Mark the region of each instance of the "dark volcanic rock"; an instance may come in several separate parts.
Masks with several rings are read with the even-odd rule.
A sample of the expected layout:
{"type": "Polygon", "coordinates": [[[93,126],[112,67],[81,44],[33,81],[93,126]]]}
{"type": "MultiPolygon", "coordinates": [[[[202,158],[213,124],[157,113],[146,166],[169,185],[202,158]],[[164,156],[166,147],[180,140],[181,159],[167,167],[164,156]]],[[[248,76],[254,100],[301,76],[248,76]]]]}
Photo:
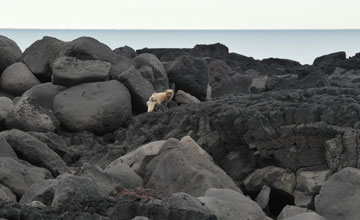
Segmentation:
{"type": "Polygon", "coordinates": [[[42,81],[50,81],[51,75],[52,74],[50,66],[55,58],[57,54],[65,44],[64,42],[52,37],[45,36],[42,39],[35,42],[23,52],[22,60],[35,75],[42,81]]]}
{"type": "Polygon", "coordinates": [[[119,55],[115,53],[106,45],[100,42],[93,38],[89,37],[81,37],[67,43],[59,53],[57,57],[67,56],[70,57],[74,57],[81,60],[99,60],[109,62],[111,63],[110,75],[117,75],[124,71],[133,66],[133,62],[129,59],[125,57],[119,55]]]}
{"type": "Polygon", "coordinates": [[[99,133],[105,133],[119,128],[131,115],[132,110],[130,93],[122,83],[115,80],[110,80],[112,81],[89,83],[87,83],[72,87],[61,92],[55,97],[54,106],[55,115],[64,126],[71,130],[80,131],[84,130],[99,133]]]}
{"type": "Polygon", "coordinates": [[[145,53],[139,55],[133,59],[134,62],[137,68],[141,68],[142,67],[147,66],[151,67],[152,70],[154,75],[154,79],[152,82],[154,88],[156,92],[163,92],[167,89],[169,88],[169,83],[167,74],[165,69],[163,65],[156,56],[152,54],[145,53]]]}
{"type": "Polygon", "coordinates": [[[184,49],[176,48],[146,48],[135,51],[139,54],[148,53],[153,54],[158,57],[158,59],[162,61],[162,62],[173,61],[179,57],[184,55],[188,55],[190,53],[191,49],[189,48],[184,49]]]}
{"type": "Polygon", "coordinates": [[[6,97],[0,97],[0,130],[2,130],[6,128],[6,126],[5,121],[12,110],[14,108],[14,104],[12,100],[6,97]]]}
{"type": "Polygon", "coordinates": [[[54,131],[59,126],[59,122],[55,116],[52,110],[54,99],[57,94],[65,88],[59,86],[55,86],[50,83],[45,83],[34,87],[24,93],[20,99],[15,103],[14,107],[10,113],[6,120],[7,127],[10,128],[20,129],[26,131],[50,132],[54,131]]]}
{"type": "Polygon", "coordinates": [[[170,68],[168,72],[168,76],[171,83],[175,83],[176,90],[180,89],[198,98],[199,100],[204,101],[206,100],[207,91],[207,87],[209,82],[209,73],[208,68],[206,62],[202,59],[189,56],[182,56],[175,61],[170,68]]]}
{"type": "Polygon", "coordinates": [[[70,171],[69,170],[65,163],[59,155],[58,155],[45,144],[40,141],[32,136],[22,131],[13,129],[13,130],[1,132],[0,135],[4,137],[20,158],[25,160],[32,164],[46,168],[51,171],[51,173],[55,176],[62,173],[70,171]]]}
{"type": "Polygon", "coordinates": [[[80,84],[90,82],[103,81],[108,77],[111,66],[112,65],[108,62],[96,60],[79,60],[73,57],[62,57],[55,60],[52,67],[53,74],[52,75],[52,82],[56,85],[60,85],[68,87],[80,84]]]}
{"type": "Polygon", "coordinates": [[[19,197],[20,197],[27,191],[30,186],[34,183],[40,182],[46,179],[52,178],[52,177],[49,171],[43,168],[36,167],[24,161],[8,157],[0,157],[0,184],[1,184],[7,187],[19,197]]]}
{"type": "Polygon", "coordinates": [[[58,179],[48,179],[41,182],[32,184],[28,190],[23,194],[19,202],[20,205],[23,205],[31,203],[33,201],[37,201],[41,202],[47,206],[50,206],[53,200],[55,191],[55,188],[58,183],[58,179]]]}
{"type": "Polygon", "coordinates": [[[159,153],[147,166],[144,180],[145,180],[147,188],[152,188],[163,193],[163,194],[168,195],[175,192],[185,192],[191,195],[196,196],[204,195],[205,191],[210,188],[228,188],[240,191],[238,187],[233,182],[224,172],[211,161],[194,149],[174,139],[169,139],[163,145],[159,153]]]}
{"type": "Polygon", "coordinates": [[[113,50],[114,52],[115,53],[119,55],[123,56],[127,58],[132,59],[136,56],[136,51],[132,48],[128,46],[122,46],[124,47],[120,47],[113,50]]]}
{"type": "Polygon", "coordinates": [[[155,91],[152,84],[147,80],[143,78],[139,71],[133,68],[131,68],[121,74],[117,77],[119,81],[123,83],[128,89],[131,95],[133,109],[138,112],[146,112],[147,110],[147,102],[149,98],[155,91]]]}
{"type": "Polygon", "coordinates": [[[14,41],[4,36],[0,35],[0,76],[4,69],[6,68],[12,64],[17,62],[20,61],[20,60],[22,53],[21,49],[18,46],[14,41]]]}
{"type": "Polygon", "coordinates": [[[55,188],[55,192],[53,201],[51,206],[58,208],[64,207],[70,204],[84,203],[84,202],[93,200],[101,198],[100,192],[94,182],[87,178],[83,177],[76,176],[69,174],[63,174],[59,179],[59,181],[55,188]]]}
{"type": "Polygon", "coordinates": [[[197,45],[191,50],[190,55],[196,57],[207,57],[218,58],[222,58],[226,57],[229,53],[229,50],[225,45],[218,43],[214,44],[205,45],[207,44],[201,44],[197,45]]]}
{"type": "Polygon", "coordinates": [[[7,157],[18,158],[15,152],[4,137],[0,137],[0,157],[7,157]]]}
{"type": "Polygon", "coordinates": [[[6,68],[3,72],[0,78],[0,88],[4,91],[16,96],[23,94],[24,92],[33,87],[41,83],[39,81],[28,68],[25,64],[18,62],[20,63],[15,63],[6,68]]]}
{"type": "Polygon", "coordinates": [[[206,193],[204,197],[197,198],[203,203],[205,207],[209,209],[211,213],[215,214],[219,220],[237,220],[241,219],[256,220],[266,220],[265,215],[259,206],[253,201],[247,197],[243,195],[238,192],[228,189],[209,189],[206,193]]]}
{"type": "Polygon", "coordinates": [[[346,58],[346,53],[344,52],[335,52],[337,53],[333,53],[319,57],[314,60],[313,65],[320,68],[325,71],[326,74],[332,74],[336,67],[341,65],[346,58]]]}
{"type": "Polygon", "coordinates": [[[355,168],[348,167],[341,170],[333,175],[324,185],[321,189],[319,195],[315,197],[315,207],[317,212],[321,215],[331,220],[348,220],[357,219],[359,215],[358,203],[360,194],[360,170],[355,168]]]}

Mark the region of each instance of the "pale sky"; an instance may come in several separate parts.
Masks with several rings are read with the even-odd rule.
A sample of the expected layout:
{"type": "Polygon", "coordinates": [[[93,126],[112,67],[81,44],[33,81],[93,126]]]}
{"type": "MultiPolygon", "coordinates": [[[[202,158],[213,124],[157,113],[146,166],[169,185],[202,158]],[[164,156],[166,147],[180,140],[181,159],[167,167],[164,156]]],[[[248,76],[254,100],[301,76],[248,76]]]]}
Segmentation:
{"type": "Polygon", "coordinates": [[[0,28],[34,28],[57,29],[360,29],[360,0],[126,0],[60,0],[56,1],[46,0],[1,0],[0,28]]]}

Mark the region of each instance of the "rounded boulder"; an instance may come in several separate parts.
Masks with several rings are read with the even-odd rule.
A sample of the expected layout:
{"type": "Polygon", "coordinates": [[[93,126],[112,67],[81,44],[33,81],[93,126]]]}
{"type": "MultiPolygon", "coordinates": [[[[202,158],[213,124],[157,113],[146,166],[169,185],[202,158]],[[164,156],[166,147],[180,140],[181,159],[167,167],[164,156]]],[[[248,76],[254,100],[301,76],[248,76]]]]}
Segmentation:
{"type": "Polygon", "coordinates": [[[130,94],[126,87],[121,82],[114,80],[110,80],[112,81],[89,83],[82,84],[72,87],[61,92],[55,97],[53,108],[56,116],[63,126],[73,131],[80,131],[84,130],[99,133],[103,133],[110,132],[120,127],[131,115],[132,111],[130,94]]]}

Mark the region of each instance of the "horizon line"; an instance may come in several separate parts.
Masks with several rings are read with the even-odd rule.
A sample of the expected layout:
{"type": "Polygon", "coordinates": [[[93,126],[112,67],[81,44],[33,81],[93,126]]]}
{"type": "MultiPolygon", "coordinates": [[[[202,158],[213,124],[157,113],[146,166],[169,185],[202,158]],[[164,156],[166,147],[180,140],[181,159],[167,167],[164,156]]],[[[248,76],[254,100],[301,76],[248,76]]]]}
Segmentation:
{"type": "Polygon", "coordinates": [[[341,31],[360,30],[360,28],[317,28],[319,29],[313,28],[306,28],[284,29],[121,29],[113,28],[115,29],[105,28],[1,28],[0,26],[0,30],[53,30],[74,31],[341,31]]]}

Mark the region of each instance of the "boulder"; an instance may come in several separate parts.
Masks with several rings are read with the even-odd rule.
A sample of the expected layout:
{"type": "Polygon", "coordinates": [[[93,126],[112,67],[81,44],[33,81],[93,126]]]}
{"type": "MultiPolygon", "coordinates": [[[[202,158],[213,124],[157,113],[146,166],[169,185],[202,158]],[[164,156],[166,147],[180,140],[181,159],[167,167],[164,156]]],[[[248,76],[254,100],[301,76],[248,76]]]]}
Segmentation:
{"type": "Polygon", "coordinates": [[[260,191],[263,185],[267,185],[276,189],[281,190],[291,195],[293,194],[296,184],[296,179],[295,174],[288,170],[282,168],[271,166],[269,166],[264,168],[258,169],[249,175],[244,181],[245,188],[249,191],[260,191]]]}
{"type": "Polygon", "coordinates": [[[342,51],[340,52],[332,53],[330,54],[319,57],[318,57],[314,60],[313,65],[322,69],[325,73],[329,75],[329,74],[333,73],[333,72],[337,66],[340,66],[342,62],[346,60],[346,53],[342,51]]]}
{"type": "Polygon", "coordinates": [[[110,172],[105,172],[94,166],[89,164],[85,163],[80,170],[76,173],[77,175],[91,179],[96,185],[99,190],[104,196],[108,196],[110,192],[112,192],[116,188],[125,189],[134,189],[138,187],[143,187],[143,183],[142,179],[138,176],[129,168],[124,172],[125,169],[116,166],[122,170],[110,170],[110,172]]]}
{"type": "Polygon", "coordinates": [[[20,198],[29,188],[33,184],[42,181],[46,179],[52,178],[52,177],[49,171],[43,168],[36,167],[24,161],[8,157],[0,157],[0,184],[1,184],[9,188],[13,192],[20,198]]]}
{"type": "Polygon", "coordinates": [[[9,93],[16,96],[22,94],[29,89],[41,83],[39,81],[28,68],[25,64],[19,62],[11,65],[5,69],[1,76],[0,81],[0,86],[1,90],[9,93]]]}
{"type": "Polygon", "coordinates": [[[202,155],[197,150],[182,143],[175,139],[171,138],[165,142],[157,156],[151,160],[151,162],[147,165],[144,179],[146,184],[146,188],[151,188],[156,191],[160,191],[166,195],[177,192],[184,192],[194,196],[199,196],[204,195],[205,191],[210,188],[228,188],[239,192],[240,190],[226,173],[218,167],[210,160],[202,155]],[[170,166],[173,169],[169,169],[170,166]]]}
{"type": "Polygon", "coordinates": [[[99,133],[103,133],[110,132],[120,127],[131,115],[132,111],[130,94],[126,87],[122,83],[115,80],[110,80],[112,81],[89,83],[87,83],[72,87],[61,92],[55,97],[54,104],[54,111],[56,116],[65,127],[73,131],[80,131],[84,130],[99,133]]]}
{"type": "Polygon", "coordinates": [[[252,79],[252,81],[249,87],[249,92],[252,93],[260,93],[265,92],[266,88],[266,84],[268,77],[269,76],[265,76],[261,77],[252,79]]]}
{"type": "Polygon", "coordinates": [[[134,66],[132,61],[125,57],[119,55],[115,53],[106,45],[93,38],[89,37],[81,37],[72,41],[65,44],[65,45],[59,53],[57,58],[63,56],[74,57],[81,60],[99,60],[109,62],[111,63],[110,75],[118,75],[129,68],[134,66]]]}
{"type": "Polygon", "coordinates": [[[125,188],[132,189],[139,187],[143,187],[144,185],[142,177],[139,176],[134,170],[130,168],[130,166],[124,163],[117,163],[104,169],[103,172],[104,172],[111,175],[119,180],[125,188]]]}
{"type": "Polygon", "coordinates": [[[64,88],[57,86],[55,86],[50,83],[44,83],[46,84],[41,84],[34,87],[25,92],[21,97],[15,104],[15,105],[6,121],[7,126],[10,130],[11,128],[18,129],[26,131],[49,132],[55,131],[60,124],[58,120],[55,116],[52,110],[53,102],[56,94],[60,92],[64,88]]]}
{"type": "Polygon", "coordinates": [[[180,104],[184,104],[199,103],[200,101],[200,100],[190,94],[185,92],[181,90],[178,90],[175,95],[175,101],[180,104]]]}
{"type": "Polygon", "coordinates": [[[196,213],[201,213],[204,215],[211,215],[210,211],[197,199],[188,194],[181,192],[177,192],[179,193],[174,193],[170,195],[163,200],[163,204],[164,206],[169,208],[170,209],[179,209],[185,211],[183,212],[196,213]]]}
{"type": "Polygon", "coordinates": [[[17,158],[17,156],[15,152],[11,146],[9,145],[5,138],[1,137],[0,138],[0,157],[8,157],[17,158]]]}
{"type": "Polygon", "coordinates": [[[36,201],[41,202],[47,206],[50,206],[53,200],[55,191],[55,188],[58,183],[58,179],[48,179],[41,182],[36,183],[32,184],[29,188],[22,196],[19,202],[20,205],[23,205],[28,204],[34,201],[36,201]]]}
{"type": "Polygon", "coordinates": [[[194,56],[195,57],[205,57],[220,58],[224,59],[229,53],[229,50],[225,45],[218,43],[214,44],[207,44],[209,45],[203,44],[199,44],[197,45],[191,50],[190,55],[194,56]]]}
{"type": "Polygon", "coordinates": [[[323,170],[325,171],[299,171],[297,174],[297,178],[296,182],[297,182],[296,188],[294,194],[295,201],[295,205],[302,207],[311,207],[313,204],[313,197],[317,194],[318,194],[321,188],[329,177],[332,175],[332,171],[328,170],[323,170]]]}
{"type": "Polygon", "coordinates": [[[0,200],[9,201],[17,202],[17,199],[15,194],[7,187],[1,184],[0,185],[0,200]]]}
{"type": "Polygon", "coordinates": [[[340,67],[336,67],[333,73],[329,76],[329,80],[332,86],[341,87],[348,87],[359,88],[360,86],[360,70],[348,70],[340,67]]]}
{"type": "Polygon", "coordinates": [[[124,47],[120,47],[113,50],[114,52],[115,53],[122,56],[127,58],[132,59],[135,57],[136,57],[136,51],[132,48],[128,46],[122,46],[124,47]]]}
{"type": "Polygon", "coordinates": [[[146,79],[144,79],[140,73],[140,72],[133,68],[130,68],[118,76],[117,79],[125,85],[128,89],[131,95],[133,109],[138,112],[146,112],[147,110],[147,102],[149,98],[155,91],[152,84],[146,79]]]}
{"type": "Polygon", "coordinates": [[[6,123],[5,122],[9,114],[12,110],[14,106],[14,104],[12,100],[6,97],[0,97],[0,130],[4,129],[4,131],[6,127],[6,123]]]}
{"type": "Polygon", "coordinates": [[[65,207],[69,205],[74,205],[79,203],[84,204],[85,202],[101,198],[101,194],[99,190],[94,182],[88,178],[73,175],[69,174],[63,174],[58,179],[59,181],[55,188],[55,192],[53,201],[51,205],[52,207],[59,208],[65,207]]]}
{"type": "Polygon", "coordinates": [[[259,194],[257,196],[255,200],[257,203],[262,209],[266,209],[268,206],[268,205],[270,198],[271,188],[269,186],[265,185],[264,185],[261,190],[259,194]]]}
{"type": "Polygon", "coordinates": [[[212,157],[202,148],[201,147],[201,146],[197,144],[195,140],[189,136],[183,136],[185,137],[181,138],[180,142],[194,149],[200,154],[207,158],[208,160],[213,161],[214,161],[212,157]]]}
{"type": "Polygon", "coordinates": [[[327,220],[327,219],[314,212],[306,212],[308,213],[304,213],[297,215],[287,218],[283,219],[286,220],[327,220]]]}
{"type": "Polygon", "coordinates": [[[228,189],[209,189],[203,197],[199,197],[200,202],[208,209],[209,209],[212,214],[216,215],[218,220],[264,220],[266,219],[265,215],[260,207],[253,201],[247,197],[238,192],[228,189]]]}
{"type": "Polygon", "coordinates": [[[19,130],[13,129],[13,130],[1,132],[0,136],[3,136],[14,150],[19,157],[25,160],[34,165],[46,168],[55,176],[65,172],[68,172],[69,170],[62,158],[52,150],[48,146],[32,136],[24,132],[19,130]]]}
{"type": "Polygon", "coordinates": [[[322,187],[319,194],[315,198],[315,206],[316,212],[330,220],[350,220],[357,219],[360,214],[359,206],[360,188],[360,170],[352,167],[348,167],[341,170],[328,179],[322,187]]]}
{"type": "Polygon", "coordinates": [[[205,101],[206,99],[209,80],[209,73],[208,69],[207,64],[203,59],[190,56],[182,56],[175,60],[175,61],[171,66],[168,72],[168,75],[170,83],[175,83],[175,85],[177,90],[182,90],[197,97],[201,101],[205,101]]]}
{"type": "Polygon", "coordinates": [[[145,66],[149,66],[152,70],[154,75],[154,79],[152,82],[154,88],[156,92],[163,92],[167,89],[169,88],[169,83],[167,74],[165,69],[163,65],[160,61],[155,55],[146,53],[144,53],[135,57],[133,60],[137,69],[145,66]]]}
{"type": "Polygon", "coordinates": [[[137,216],[132,219],[130,220],[150,220],[146,217],[142,216],[137,216]]]}
{"type": "Polygon", "coordinates": [[[126,164],[131,167],[134,171],[142,177],[145,175],[145,171],[146,167],[151,160],[158,154],[165,141],[155,141],[142,146],[133,151],[130,152],[114,161],[105,168],[105,171],[115,170],[118,165],[121,167],[123,166],[122,163],[126,164]]]}
{"type": "Polygon", "coordinates": [[[97,60],[79,60],[73,57],[60,57],[55,60],[52,67],[52,80],[53,84],[58,85],[69,87],[80,84],[90,82],[104,81],[108,78],[110,69],[111,67],[111,63],[103,61],[97,60]]]}
{"type": "Polygon", "coordinates": [[[21,49],[18,46],[14,41],[4,36],[0,35],[0,75],[6,68],[12,64],[17,62],[20,61],[20,60],[22,53],[21,49]]]}
{"type": "Polygon", "coordinates": [[[298,207],[296,206],[286,205],[278,216],[277,219],[277,220],[281,220],[294,216],[305,213],[310,212],[311,212],[311,210],[304,208],[298,207]]]}
{"type": "Polygon", "coordinates": [[[53,61],[58,53],[64,45],[65,43],[62,41],[52,37],[45,36],[42,39],[35,42],[28,47],[24,52],[22,56],[22,61],[24,62],[34,75],[42,81],[50,81],[52,73],[50,65],[52,65],[53,61]]]}
{"type": "Polygon", "coordinates": [[[154,73],[151,67],[149,66],[143,66],[138,69],[137,70],[139,71],[143,78],[147,80],[152,83],[154,82],[154,73]]]}

